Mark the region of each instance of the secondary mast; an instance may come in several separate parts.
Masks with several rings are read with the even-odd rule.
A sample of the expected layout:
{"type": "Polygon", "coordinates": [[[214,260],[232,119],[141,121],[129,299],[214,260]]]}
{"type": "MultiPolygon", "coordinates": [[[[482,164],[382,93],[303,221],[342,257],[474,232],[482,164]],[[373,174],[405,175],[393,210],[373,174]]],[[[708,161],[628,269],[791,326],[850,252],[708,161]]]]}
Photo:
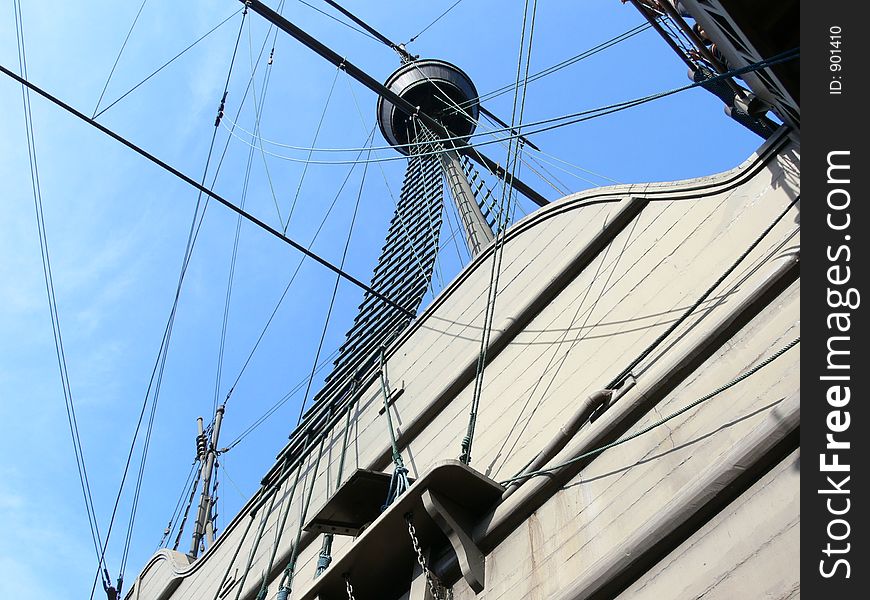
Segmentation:
{"type": "Polygon", "coordinates": [[[201,464],[201,473],[202,489],[193,533],[191,546],[188,555],[192,558],[196,558],[204,536],[209,547],[214,543],[214,529],[213,508],[218,496],[211,497],[211,485],[212,477],[217,465],[218,443],[222,421],[226,406],[222,403],[216,410],[210,441],[203,427],[203,417],[198,417],[197,422],[198,429],[197,442],[197,454],[201,464]]]}

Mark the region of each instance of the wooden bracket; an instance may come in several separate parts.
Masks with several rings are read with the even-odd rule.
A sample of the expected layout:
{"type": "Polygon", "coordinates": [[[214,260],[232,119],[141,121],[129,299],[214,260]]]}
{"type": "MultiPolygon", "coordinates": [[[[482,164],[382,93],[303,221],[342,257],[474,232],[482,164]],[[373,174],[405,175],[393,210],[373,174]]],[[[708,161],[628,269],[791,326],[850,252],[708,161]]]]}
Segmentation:
{"type": "Polygon", "coordinates": [[[473,522],[466,510],[448,498],[428,489],[422,492],[421,497],[425,510],[448,539],[457,557],[463,577],[474,592],[479,593],[484,590],[485,576],[485,557],[473,540],[470,533],[473,522]]]}
{"type": "Polygon", "coordinates": [[[358,470],[339,489],[320,511],[309,521],[306,530],[341,533],[342,529],[354,532],[358,536],[345,553],[338,555],[329,567],[297,594],[300,600],[347,600],[346,581],[351,581],[357,597],[379,599],[409,597],[409,576],[413,582],[413,600],[427,599],[425,578],[416,568],[417,554],[408,537],[407,514],[412,513],[419,547],[425,552],[442,544],[445,537],[457,557],[462,575],[475,594],[484,590],[486,559],[471,537],[472,525],[480,521],[500,499],[504,492],[504,487],[457,460],[447,460],[435,464],[418,479],[382,513],[379,509],[391,476],[385,473],[358,470]]]}

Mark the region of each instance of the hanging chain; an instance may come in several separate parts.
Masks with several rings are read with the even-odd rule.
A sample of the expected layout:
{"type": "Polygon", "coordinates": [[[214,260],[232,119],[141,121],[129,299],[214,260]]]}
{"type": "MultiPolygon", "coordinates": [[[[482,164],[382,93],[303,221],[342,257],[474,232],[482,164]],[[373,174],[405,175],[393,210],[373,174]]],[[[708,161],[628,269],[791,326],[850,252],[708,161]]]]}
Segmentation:
{"type": "Polygon", "coordinates": [[[409,513],[404,516],[408,526],[409,534],[417,557],[417,561],[422,569],[426,579],[427,584],[435,600],[453,600],[453,595],[452,590],[443,585],[429,568],[426,562],[424,554],[419,542],[413,522],[412,515],[413,514],[409,513]]]}
{"type": "Polygon", "coordinates": [[[353,587],[348,578],[346,574],[344,577],[345,582],[348,600],[355,600],[354,592],[353,591],[353,587]]]}

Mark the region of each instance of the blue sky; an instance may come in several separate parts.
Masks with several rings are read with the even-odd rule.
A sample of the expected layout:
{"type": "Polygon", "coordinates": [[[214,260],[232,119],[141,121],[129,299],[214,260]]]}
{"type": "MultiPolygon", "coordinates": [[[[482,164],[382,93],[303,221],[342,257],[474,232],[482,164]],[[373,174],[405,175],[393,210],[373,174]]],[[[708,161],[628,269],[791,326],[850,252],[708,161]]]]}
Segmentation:
{"type": "MultiPolygon", "coordinates": [[[[72,117],[34,96],[33,113],[49,247],[72,388],[98,518],[105,531],[129,443],[171,303],[197,192],[72,117]]],[[[19,86],[2,78],[0,94],[0,432],[0,597],[78,599],[88,595],[96,564],[73,459],[40,264],[19,86]]],[[[126,576],[130,582],[155,549],[193,461],[196,416],[211,414],[235,215],[217,204],[210,206],[186,276],[161,395],[126,576]]],[[[714,173],[738,165],[761,141],[724,116],[720,102],[699,89],[610,116],[541,134],[534,141],[546,152],[619,182],[665,181],[714,173]]],[[[217,107],[241,18],[238,14],[206,40],[100,117],[100,121],[196,178],[202,173],[217,107]]],[[[140,2],[83,2],[22,2],[30,80],[91,114],[140,2]]],[[[335,277],[317,265],[307,263],[228,403],[223,439],[229,442],[307,375],[320,334],[335,277]]],[[[685,67],[653,32],[646,31],[617,46],[528,86],[525,120],[548,118],[685,85],[685,67]]],[[[412,52],[455,62],[471,75],[481,93],[514,81],[522,5],[492,0],[466,0],[408,47],[412,52]]],[[[242,225],[219,397],[224,398],[299,259],[298,253],[248,224],[242,225]]],[[[279,34],[261,124],[264,139],[309,147],[336,69],[288,37],[279,34]]],[[[103,105],[117,98],[163,62],[239,8],[236,0],[148,1],[110,83],[103,105]]],[[[534,73],[644,22],[637,12],[615,0],[539,1],[531,69],[534,73]]],[[[225,524],[252,491],[293,428],[301,399],[298,395],[223,458],[219,524],[225,524]]],[[[346,269],[364,281],[370,277],[401,183],[403,165],[395,161],[369,168],[361,200],[362,217],[353,232],[346,269]]],[[[399,64],[391,51],[294,0],[287,0],[284,14],[381,81],[399,64]]],[[[317,147],[362,146],[374,119],[375,95],[339,74],[317,147]]],[[[395,41],[406,41],[450,5],[453,0],[354,2],[345,3],[395,41]]],[[[312,164],[305,177],[287,234],[307,244],[350,167],[312,164]]],[[[233,120],[266,32],[264,20],[252,13],[244,26],[225,112],[233,120]]],[[[363,170],[356,168],[313,249],[338,262],[363,170]]],[[[215,188],[238,203],[250,148],[233,137],[215,188]]],[[[262,156],[254,156],[246,207],[271,224],[279,223],[262,156]]],[[[301,163],[266,157],[281,214],[286,217],[302,173],[301,163]]],[[[344,282],[324,346],[327,352],[338,347],[362,294],[344,282]]],[[[0,11],[0,64],[18,70],[12,1],[0,11]]],[[[112,577],[116,577],[131,499],[127,489],[107,556],[112,577]]],[[[572,192],[607,181],[575,171],[589,181],[555,171],[572,192]]],[[[512,93],[487,102],[488,108],[509,121],[512,93]]],[[[445,249],[441,268],[445,282],[458,271],[457,259],[445,249]]],[[[527,170],[522,177],[552,199],[558,194],[527,170]]],[[[238,123],[250,131],[255,117],[248,99],[238,123]]],[[[259,95],[266,67],[261,61],[254,77],[259,95]]],[[[306,155],[273,145],[270,151],[302,159],[306,155]]],[[[490,145],[489,154],[502,161],[505,150],[490,145]]],[[[221,127],[217,147],[222,149],[229,133],[221,127]]],[[[335,15],[321,0],[308,2],[335,15]]]]}

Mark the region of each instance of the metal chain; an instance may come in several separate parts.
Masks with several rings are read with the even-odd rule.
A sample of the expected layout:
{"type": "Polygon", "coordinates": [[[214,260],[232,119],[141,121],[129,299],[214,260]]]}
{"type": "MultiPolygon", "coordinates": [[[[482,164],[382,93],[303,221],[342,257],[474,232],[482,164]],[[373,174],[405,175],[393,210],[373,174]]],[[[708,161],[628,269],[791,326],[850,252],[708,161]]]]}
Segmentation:
{"type": "Polygon", "coordinates": [[[452,600],[453,596],[452,590],[443,585],[429,568],[416,534],[416,530],[413,524],[412,513],[407,513],[405,517],[413,547],[417,556],[417,561],[421,567],[425,576],[428,586],[435,600],[452,600]]]}
{"type": "Polygon", "coordinates": [[[344,579],[345,581],[348,600],[355,600],[354,592],[353,591],[353,587],[349,580],[347,576],[345,574],[344,579]]]}

